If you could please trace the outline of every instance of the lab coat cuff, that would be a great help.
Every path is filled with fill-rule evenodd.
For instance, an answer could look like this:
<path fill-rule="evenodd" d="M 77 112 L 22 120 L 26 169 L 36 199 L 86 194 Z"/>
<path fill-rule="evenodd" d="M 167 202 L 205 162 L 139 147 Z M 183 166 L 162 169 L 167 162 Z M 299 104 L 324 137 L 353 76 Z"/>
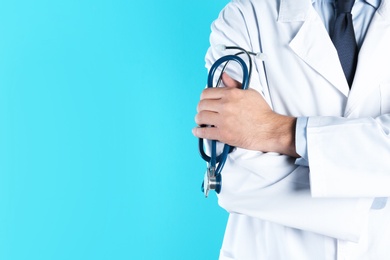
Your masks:
<path fill-rule="evenodd" d="M 298 158 L 295 162 L 296 165 L 308 166 L 308 155 L 306 131 L 308 122 L 308 117 L 299 117 L 297 118 L 296 127 L 295 139 L 296 147 L 296 151 L 301 157 L 302 158 Z"/>

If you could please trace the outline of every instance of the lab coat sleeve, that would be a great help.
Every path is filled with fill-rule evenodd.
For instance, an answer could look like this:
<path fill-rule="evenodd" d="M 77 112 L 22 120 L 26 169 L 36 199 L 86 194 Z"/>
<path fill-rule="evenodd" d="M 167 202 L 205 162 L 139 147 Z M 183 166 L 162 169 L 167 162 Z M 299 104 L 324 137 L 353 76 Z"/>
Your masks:
<path fill-rule="evenodd" d="M 321 234 L 339 239 L 357 242 L 365 225 L 372 202 L 371 198 L 312 198 L 311 193 L 308 167 L 300 166 L 293 166 L 294 159 L 274 153 L 268 153 L 262 154 L 258 152 L 238 149 L 229 156 L 222 175 L 222 189 L 219 195 L 219 204 L 229 212 L 242 214 L 290 227 Z"/>
<path fill-rule="evenodd" d="M 260 53 L 260 46 L 253 46 L 250 39 L 251 37 L 248 31 L 249 26 L 245 23 L 255 23 L 255 21 L 246 21 L 240 9 L 240 1 L 232 1 L 221 12 L 218 19 L 213 22 L 211 27 L 212 31 L 210 38 L 210 45 L 205 59 L 207 70 L 213 65 L 215 61 L 223 56 L 237 53 L 237 50 L 228 50 L 222 51 L 217 48 L 221 45 L 230 46 L 237 46 L 256 53 Z M 263 64 L 261 60 L 254 56 L 251 56 L 253 65 L 252 76 L 249 84 L 250 88 L 254 89 L 261 93 L 270 104 L 267 88 L 263 88 L 266 84 L 266 79 L 264 73 L 258 73 L 257 71 L 264 70 Z M 242 70 L 239 64 L 234 62 L 230 62 L 225 71 L 228 74 L 237 81 L 241 82 L 242 78 Z M 248 58 L 244 55 L 239 55 L 248 65 L 249 63 Z M 213 79 L 217 81 L 217 76 Z M 214 74 L 219 75 L 219 73 Z"/>
<path fill-rule="evenodd" d="M 309 175 L 309 168 L 304 166 L 295 164 L 295 159 L 287 156 L 274 153 L 265 153 L 237 148 L 228 158 L 222 173 L 222 190 L 219 196 L 219 204 L 228 211 L 246 215 L 264 220 L 345 240 L 358 241 L 362 228 L 366 222 L 372 199 L 344 198 L 340 199 L 320 198 L 313 198 L 311 195 Z M 253 46 L 246 28 L 253 28 L 256 21 L 247 19 L 255 19 L 250 16 L 244 17 L 243 13 L 253 12 L 249 4 L 243 1 L 232 1 L 221 13 L 219 17 L 212 25 L 212 32 L 210 38 L 211 46 L 206 56 L 206 67 L 208 68 L 220 57 L 226 53 L 220 53 L 213 47 L 218 44 L 233 45 L 257 52 L 257 46 Z M 265 86 L 264 74 L 259 61 L 253 72 L 250 87 L 257 90 L 264 95 L 266 100 L 270 99 L 262 86 Z M 239 81 L 241 77 L 239 68 L 230 67 L 227 72 Z"/>
<path fill-rule="evenodd" d="M 375 118 L 359 118 L 355 119 L 334 117 L 310 117 L 308 121 L 307 132 L 307 142 L 308 158 L 310 169 L 311 191 L 314 197 L 390 197 L 390 115 L 386 114 Z"/>

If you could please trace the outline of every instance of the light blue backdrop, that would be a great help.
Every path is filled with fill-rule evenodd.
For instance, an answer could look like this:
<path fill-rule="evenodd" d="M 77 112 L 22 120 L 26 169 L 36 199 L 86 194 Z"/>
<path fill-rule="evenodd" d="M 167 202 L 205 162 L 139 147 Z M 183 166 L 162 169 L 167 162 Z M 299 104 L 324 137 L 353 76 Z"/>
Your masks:
<path fill-rule="evenodd" d="M 9 260 L 84 259 L 217 259 L 228 214 L 218 207 L 214 194 L 206 201 L 201 194 L 200 186 L 205 166 L 197 151 L 197 141 L 191 133 L 197 100 L 206 80 L 203 57 L 207 48 L 210 24 L 228 0 L 166 1 L 84 0 L 51 1 L 0 0 L 0 259 Z"/>

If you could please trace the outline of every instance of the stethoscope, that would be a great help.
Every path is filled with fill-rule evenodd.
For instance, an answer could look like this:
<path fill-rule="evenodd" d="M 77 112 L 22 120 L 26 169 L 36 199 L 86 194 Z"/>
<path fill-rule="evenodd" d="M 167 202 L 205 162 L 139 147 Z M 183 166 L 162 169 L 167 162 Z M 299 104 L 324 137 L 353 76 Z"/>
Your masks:
<path fill-rule="evenodd" d="M 227 144 L 223 144 L 222 154 L 217 155 L 217 140 L 211 140 L 211 147 L 210 156 L 207 155 L 204 149 L 204 140 L 199 137 L 199 149 L 201 157 L 207 162 L 207 168 L 202 185 L 202 191 L 207 199 L 210 190 L 215 190 L 219 194 L 221 190 L 222 182 L 221 172 L 224 166 L 228 156 L 234 149 L 234 147 Z M 227 55 L 220 58 L 212 65 L 209 71 L 207 83 L 207 88 L 213 88 L 214 76 L 218 68 L 223 64 L 223 66 L 215 87 L 219 87 L 222 81 L 222 75 L 225 71 L 230 61 L 233 61 L 237 63 L 241 66 L 243 76 L 242 77 L 241 88 L 245 90 L 249 88 L 248 87 L 252 72 L 252 61 L 251 54 L 263 60 L 264 60 L 263 53 L 256 53 L 248 51 L 240 47 L 234 46 L 217 45 L 216 48 L 219 51 L 229 50 L 230 49 L 238 50 L 240 51 L 233 55 Z M 248 59 L 248 66 L 243 59 L 238 56 L 244 54 L 245 54 Z M 213 127 L 211 126 L 203 125 L 200 127 Z"/>

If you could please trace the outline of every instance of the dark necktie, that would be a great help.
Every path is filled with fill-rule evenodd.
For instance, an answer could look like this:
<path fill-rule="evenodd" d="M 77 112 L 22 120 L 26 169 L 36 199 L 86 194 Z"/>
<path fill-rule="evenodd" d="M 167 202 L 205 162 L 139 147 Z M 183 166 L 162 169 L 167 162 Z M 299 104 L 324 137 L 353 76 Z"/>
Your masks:
<path fill-rule="evenodd" d="M 348 82 L 350 89 L 352 84 L 356 68 L 357 62 L 358 50 L 354 30 L 352 20 L 352 16 L 351 11 L 355 0 L 337 0 L 337 16 L 335 22 L 334 31 L 332 36 L 332 40 L 337 50 L 340 61 L 346 78 Z"/>

